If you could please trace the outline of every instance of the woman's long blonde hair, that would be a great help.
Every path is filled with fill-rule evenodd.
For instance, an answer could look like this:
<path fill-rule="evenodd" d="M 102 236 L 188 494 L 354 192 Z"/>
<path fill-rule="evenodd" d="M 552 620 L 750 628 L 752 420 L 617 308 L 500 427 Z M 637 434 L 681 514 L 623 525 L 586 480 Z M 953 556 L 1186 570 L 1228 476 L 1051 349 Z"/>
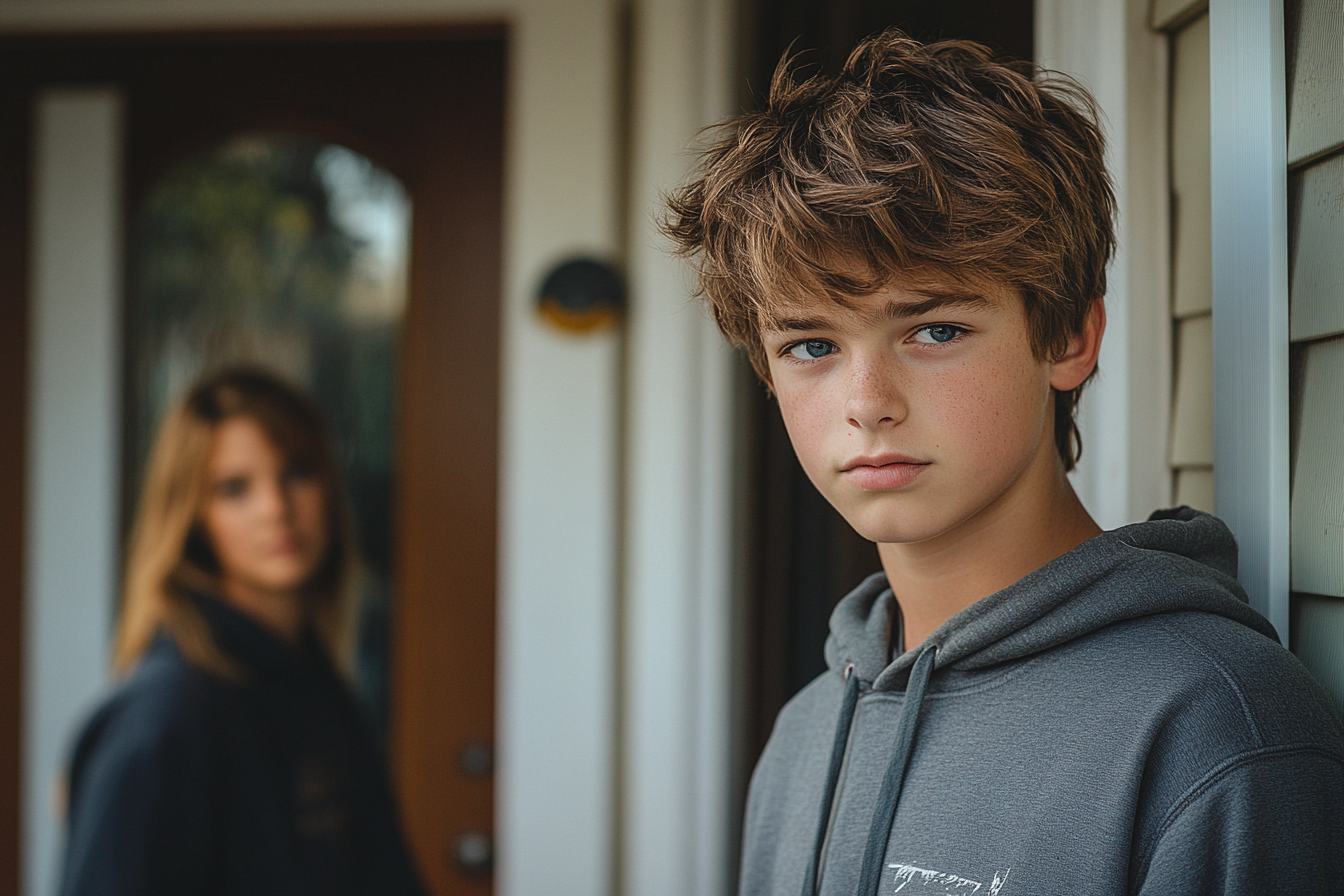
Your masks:
<path fill-rule="evenodd" d="M 329 537 L 328 553 L 306 589 L 310 616 L 317 634 L 332 660 L 342 665 L 347 656 L 351 583 L 357 564 L 357 550 L 329 436 L 320 412 L 309 398 L 274 375 L 259 369 L 234 367 L 200 380 L 164 421 L 151 452 L 130 541 L 121 611 L 116 636 L 114 667 L 121 674 L 131 671 L 161 630 L 174 638 L 183 655 L 196 666 L 226 678 L 239 679 L 244 670 L 218 647 L 192 594 L 219 595 L 219 569 L 200 519 L 209 493 L 208 471 L 217 427 L 229 418 L 246 417 L 257 422 L 288 461 L 306 464 L 324 485 L 327 501 Z"/>

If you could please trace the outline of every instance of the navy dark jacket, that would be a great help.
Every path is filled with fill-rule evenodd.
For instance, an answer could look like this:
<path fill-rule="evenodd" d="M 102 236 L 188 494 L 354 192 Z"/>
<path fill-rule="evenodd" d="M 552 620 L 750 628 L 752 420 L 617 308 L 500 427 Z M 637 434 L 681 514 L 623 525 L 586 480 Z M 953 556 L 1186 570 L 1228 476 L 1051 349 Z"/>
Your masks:
<path fill-rule="evenodd" d="M 61 888 L 62 896 L 185 896 L 189 894 L 315 896 L 420 896 L 423 892 L 403 842 L 383 765 L 345 688 L 311 637 L 299 654 L 248 618 L 212 599 L 199 599 L 219 647 L 251 672 L 243 683 L 225 681 L 188 663 L 170 637 L 160 636 L 132 674 L 94 715 L 79 736 L 70 766 L 67 852 Z"/>

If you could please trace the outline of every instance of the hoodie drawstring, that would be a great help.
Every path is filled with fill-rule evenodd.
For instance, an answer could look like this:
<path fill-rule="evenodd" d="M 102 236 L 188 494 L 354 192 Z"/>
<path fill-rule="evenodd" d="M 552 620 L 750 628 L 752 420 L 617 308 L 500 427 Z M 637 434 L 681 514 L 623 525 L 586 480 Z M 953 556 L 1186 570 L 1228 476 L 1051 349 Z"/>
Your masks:
<path fill-rule="evenodd" d="M 857 892 L 858 896 L 877 896 L 881 880 L 886 853 L 904 779 L 910 758 L 924 698 L 936 660 L 937 646 L 929 643 L 915 660 L 908 682 L 905 699 L 898 722 L 895 752 L 888 766 L 877 800 L 865 850 Z"/>
<path fill-rule="evenodd" d="M 845 669 L 846 684 L 831 753 L 827 779 L 822 798 L 814 848 L 807 868 L 802 896 L 815 896 L 820 858 L 828 828 L 833 805 L 859 695 L 859 677 L 854 666 L 850 664 Z"/>
<path fill-rule="evenodd" d="M 920 653 L 912 667 L 897 727 L 896 746 L 884 777 L 871 823 L 856 893 L 860 896 L 877 896 L 887 849 L 901 790 L 911 754 L 926 691 L 936 662 L 937 646 L 929 643 Z M 820 863 L 860 691 L 859 676 L 852 664 L 845 668 L 846 684 L 831 753 L 827 780 L 822 799 L 813 851 L 806 872 L 802 896 L 816 896 Z"/>

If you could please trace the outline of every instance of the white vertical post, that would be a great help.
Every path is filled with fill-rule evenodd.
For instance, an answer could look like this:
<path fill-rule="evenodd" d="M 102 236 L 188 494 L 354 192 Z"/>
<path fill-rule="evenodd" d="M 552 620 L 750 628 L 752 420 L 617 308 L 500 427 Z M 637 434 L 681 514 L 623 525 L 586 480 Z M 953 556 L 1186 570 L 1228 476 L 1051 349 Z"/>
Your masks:
<path fill-rule="evenodd" d="M 627 447 L 628 466 L 623 837 L 621 892 L 633 896 L 728 893 L 732 887 L 728 876 L 731 749 L 730 592 L 732 359 L 705 313 L 692 302 L 690 276 L 654 230 L 662 192 L 685 179 L 696 129 L 728 113 L 729 4 L 720 0 L 636 3 L 630 283 L 632 302 L 628 349 L 629 389 Z"/>
<path fill-rule="evenodd" d="M 732 592 L 736 568 L 734 515 L 738 493 L 734 486 L 735 440 L 740 429 L 735 423 L 736 397 L 733 355 L 707 314 L 698 314 L 698 337 L 701 343 L 702 373 L 698 401 L 700 411 L 698 547 L 700 575 L 696 596 L 698 620 L 696 666 L 697 727 L 694 832 L 695 879 L 690 892 L 699 896 L 724 896 L 736 890 L 728 859 L 735 851 L 730 843 L 741 834 L 730 826 L 732 797 L 734 604 L 742 597 Z M 733 15 L 734 6 L 726 0 L 704 0 L 701 23 L 701 117 L 704 124 L 722 119 L 732 112 L 736 25 Z"/>
<path fill-rule="evenodd" d="M 573 254 L 612 256 L 619 242 L 617 9 L 609 0 L 531 3 L 517 10 L 510 33 L 509 162 L 506 183 L 505 301 L 503 339 L 499 643 L 498 664 L 497 893 L 513 896 L 550 893 L 603 895 L 613 891 L 617 708 L 616 704 L 619 476 L 619 337 L 614 331 L 575 336 L 544 326 L 536 309 L 537 292 L 550 266 Z"/>
<path fill-rule="evenodd" d="M 45 896 L 54 891 L 62 839 L 55 800 L 76 725 L 107 682 L 109 633 L 117 586 L 118 552 L 121 210 L 121 98 L 113 89 L 52 90 L 39 96 L 35 109 L 31 279 L 32 306 L 28 507 L 25 588 L 22 888 L 28 896 Z"/>
<path fill-rule="evenodd" d="M 1288 324 L 1286 107 L 1283 0 L 1212 0 L 1210 7 L 1210 43 L 1213 300 L 1215 504 L 1240 542 L 1240 580 L 1255 607 L 1271 621 L 1286 644 L 1289 615 L 1289 352 Z"/>

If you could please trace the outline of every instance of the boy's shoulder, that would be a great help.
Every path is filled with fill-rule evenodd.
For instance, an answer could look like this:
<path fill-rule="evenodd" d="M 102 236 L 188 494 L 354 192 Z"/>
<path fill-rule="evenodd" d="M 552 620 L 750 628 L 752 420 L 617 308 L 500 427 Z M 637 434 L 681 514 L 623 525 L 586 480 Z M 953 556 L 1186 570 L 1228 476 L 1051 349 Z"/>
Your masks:
<path fill-rule="evenodd" d="M 1293 742 L 1330 744 L 1344 756 L 1344 723 L 1331 697 L 1294 655 L 1280 644 L 1224 616 L 1199 612 L 1162 613 L 1117 627 L 1112 639 L 1105 631 L 1096 633 L 1097 649 L 1107 651 L 1118 648 L 1134 660 L 1128 680 L 1148 691 L 1170 691 L 1184 699 L 1187 717 L 1206 707 L 1224 720 L 1221 729 L 1239 728 L 1253 748 Z M 1211 720 L 1191 721 L 1205 739 L 1217 734 Z"/>
<path fill-rule="evenodd" d="M 1138 774 L 1131 874 L 1157 893 L 1178 883 L 1194 892 L 1212 891 L 1218 874 L 1243 879 L 1244 892 L 1261 892 L 1276 875 L 1298 862 L 1303 880 L 1322 884 L 1344 848 L 1344 721 L 1332 698 L 1293 654 L 1278 643 L 1230 619 L 1210 613 L 1178 612 L 1157 615 L 1096 633 L 1081 648 L 1128 658 L 1129 672 L 1098 684 L 1098 700 L 1110 706 L 1128 700 L 1141 708 L 1118 716 L 1140 729 L 1144 763 L 1131 769 Z M 1259 855 L 1259 866 L 1224 859 L 1239 853 Z"/>
<path fill-rule="evenodd" d="M 1136 807 L 1136 854 L 1155 852 L 1166 830 L 1214 787 L 1260 792 L 1277 787 L 1285 795 L 1311 780 L 1326 786 L 1326 769 L 1340 800 L 1344 798 L 1344 722 L 1331 698 L 1294 655 L 1276 641 L 1225 616 L 1207 612 L 1177 611 L 1142 617 L 1105 627 L 1023 665 L 1021 688 L 1041 695 L 1034 704 L 1065 720 L 1055 733 L 1092 745 L 1094 771 L 1130 776 Z"/>

